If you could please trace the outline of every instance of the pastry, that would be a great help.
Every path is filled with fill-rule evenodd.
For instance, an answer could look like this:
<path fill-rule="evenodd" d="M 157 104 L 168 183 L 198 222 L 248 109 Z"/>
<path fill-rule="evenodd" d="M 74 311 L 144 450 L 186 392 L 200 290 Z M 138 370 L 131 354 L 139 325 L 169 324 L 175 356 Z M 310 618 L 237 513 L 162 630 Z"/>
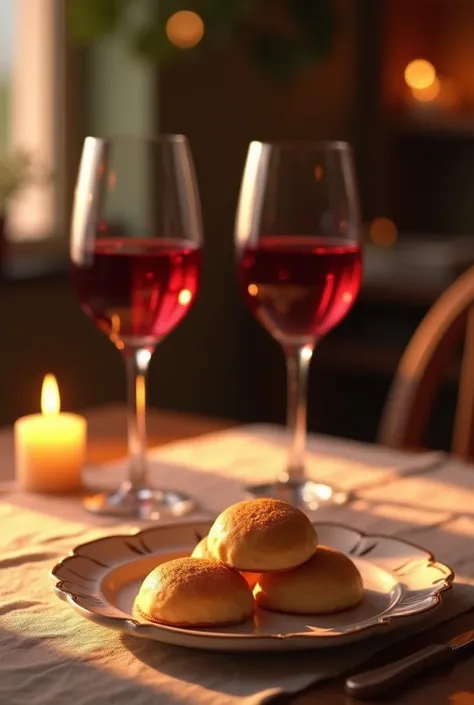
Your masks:
<path fill-rule="evenodd" d="M 275 499 L 261 498 L 242 501 L 229 507 L 219 515 L 210 529 L 207 541 L 207 549 L 214 558 L 242 572 L 251 572 L 280 571 L 290 569 L 307 561 L 317 549 L 317 534 L 308 517 L 302 512 L 288 503 Z"/>
<path fill-rule="evenodd" d="M 352 608 L 359 604 L 363 596 L 363 585 L 361 576 L 355 564 L 344 554 L 324 546 L 320 546 L 312 557 L 305 563 L 292 570 L 284 572 L 261 574 L 254 591 L 254 595 L 257 605 L 271 610 L 294 614 L 330 614 Z"/>
<path fill-rule="evenodd" d="M 208 550 L 207 543 L 207 537 L 205 537 L 197 544 L 193 551 L 191 555 L 194 558 L 205 558 L 209 559 L 214 560 Z M 251 573 L 241 572 L 242 575 L 247 582 L 250 588 L 253 589 L 257 582 L 259 577 L 259 573 Z"/>
<path fill-rule="evenodd" d="M 214 560 L 187 557 L 172 560 L 158 566 L 144 580 L 135 601 L 134 608 L 136 613 L 148 620 L 160 624 L 185 627 L 207 627 L 229 625 L 241 623 L 252 616 L 254 603 L 252 593 L 246 581 L 237 571 Z"/>
<path fill-rule="evenodd" d="M 192 551 L 191 557 L 196 558 L 203 558 L 213 560 L 213 559 L 208 550 L 207 545 L 207 537 L 202 538 Z"/>

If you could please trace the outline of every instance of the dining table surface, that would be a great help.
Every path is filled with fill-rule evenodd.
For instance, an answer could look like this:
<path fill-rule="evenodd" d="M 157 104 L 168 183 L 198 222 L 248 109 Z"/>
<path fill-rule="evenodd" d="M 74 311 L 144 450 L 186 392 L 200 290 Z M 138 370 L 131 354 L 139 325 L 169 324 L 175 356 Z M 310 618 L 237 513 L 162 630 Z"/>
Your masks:
<path fill-rule="evenodd" d="M 458 659 L 453 665 L 419 677 L 408 687 L 390 693 L 390 702 L 394 705 L 417 705 L 425 704 L 436 705 L 474 705 L 474 647 L 471 654 Z M 123 458 L 126 454 L 126 415 L 124 405 L 109 405 L 92 409 L 85 412 L 88 422 L 88 463 L 92 465 L 105 463 Z M 150 447 L 163 447 L 167 444 L 229 429 L 238 426 L 234 421 L 213 418 L 166 410 L 150 409 L 148 415 L 148 443 Z M 382 649 L 374 655 L 362 670 L 388 663 L 424 646 L 435 643 L 443 643 L 456 634 L 474 628 L 474 609 L 463 614 L 434 628 Z M 343 676 L 332 680 L 321 682 L 296 695 L 281 695 L 281 702 L 305 705 L 316 703 L 323 705 L 337 705 L 357 702 L 345 693 Z M 0 456 L 3 460 L 2 467 L 14 468 L 14 451 L 12 430 L 7 428 L 0 431 Z M 10 480 L 13 478 L 0 476 L 0 480 Z M 27 657 L 20 652 L 17 659 Z M 472 544 L 474 554 L 474 534 Z M 0 596 L 0 615 L 2 601 Z M 10 705 L 8 701 L 1 705 Z"/>

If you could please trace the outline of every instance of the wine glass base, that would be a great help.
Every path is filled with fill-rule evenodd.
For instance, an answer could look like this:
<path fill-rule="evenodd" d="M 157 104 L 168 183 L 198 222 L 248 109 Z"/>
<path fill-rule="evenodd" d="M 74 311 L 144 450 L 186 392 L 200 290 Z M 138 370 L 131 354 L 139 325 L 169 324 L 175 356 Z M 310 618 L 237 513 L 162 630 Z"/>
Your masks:
<path fill-rule="evenodd" d="M 172 490 L 162 490 L 143 487 L 138 489 L 133 488 L 126 484 L 115 492 L 98 494 L 84 498 L 83 505 L 88 511 L 95 514 L 119 517 L 128 519 L 159 520 L 172 517 L 180 517 L 190 513 L 197 507 L 195 500 L 183 493 Z"/>
<path fill-rule="evenodd" d="M 303 510 L 310 511 L 326 506 L 346 504 L 351 498 L 351 493 L 336 489 L 328 484 L 320 483 L 309 480 L 302 480 L 300 481 L 276 482 L 247 486 L 245 491 L 253 497 L 267 497 L 283 500 Z"/>

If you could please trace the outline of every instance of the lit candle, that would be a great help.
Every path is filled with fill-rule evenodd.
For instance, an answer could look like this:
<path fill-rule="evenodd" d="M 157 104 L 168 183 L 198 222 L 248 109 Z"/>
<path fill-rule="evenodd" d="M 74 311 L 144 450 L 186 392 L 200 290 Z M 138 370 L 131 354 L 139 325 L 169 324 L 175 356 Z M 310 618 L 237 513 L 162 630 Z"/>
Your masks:
<path fill-rule="evenodd" d="M 77 490 L 81 485 L 81 471 L 84 465 L 86 444 L 86 420 L 80 415 L 69 413 L 60 413 L 60 398 L 56 378 L 52 375 L 46 375 L 43 382 L 41 398 L 41 414 L 28 415 L 17 420 L 14 427 L 16 467 L 16 474 L 19 485 L 24 491 L 47 493 L 62 493 Z"/>

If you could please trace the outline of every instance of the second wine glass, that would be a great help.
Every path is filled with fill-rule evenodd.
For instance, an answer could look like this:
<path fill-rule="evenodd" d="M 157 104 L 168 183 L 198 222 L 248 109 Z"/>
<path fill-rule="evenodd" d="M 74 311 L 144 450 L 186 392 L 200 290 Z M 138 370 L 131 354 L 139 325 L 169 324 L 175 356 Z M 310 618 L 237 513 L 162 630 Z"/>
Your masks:
<path fill-rule="evenodd" d="M 301 508 L 314 509 L 322 504 L 345 503 L 348 495 L 325 483 L 309 480 L 305 472 L 307 382 L 309 367 L 315 345 L 346 316 L 357 296 L 361 281 L 360 218 L 351 147 L 345 142 L 272 144 L 253 142 L 249 148 L 241 188 L 236 221 L 236 243 L 238 275 L 245 300 L 258 320 L 281 345 L 286 356 L 288 379 L 288 406 L 287 423 L 290 436 L 290 451 L 287 464 L 275 482 L 247 488 L 252 495 L 282 498 Z"/>
<path fill-rule="evenodd" d="M 202 230 L 198 193 L 190 151 L 185 136 L 171 135 L 153 141 L 130 138 L 109 140 L 89 137 L 85 140 L 76 187 L 71 230 L 72 278 L 83 310 L 109 338 L 120 352 L 126 364 L 128 383 L 128 422 L 129 478 L 117 491 L 93 496 L 85 500 L 86 508 L 96 513 L 152 519 L 188 513 L 195 506 L 192 498 L 181 492 L 154 487 L 149 480 L 146 461 L 145 380 L 149 362 L 156 345 L 178 325 L 193 304 L 198 288 L 201 264 Z"/>

